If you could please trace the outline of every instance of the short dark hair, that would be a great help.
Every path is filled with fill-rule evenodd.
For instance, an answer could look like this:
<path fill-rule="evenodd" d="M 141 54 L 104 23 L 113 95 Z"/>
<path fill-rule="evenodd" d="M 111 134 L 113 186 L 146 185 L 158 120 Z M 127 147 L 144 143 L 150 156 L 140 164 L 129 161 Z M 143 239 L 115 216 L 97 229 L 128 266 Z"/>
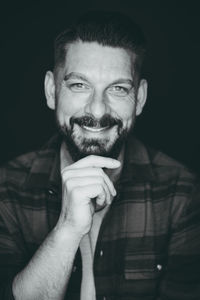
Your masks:
<path fill-rule="evenodd" d="M 104 46 L 118 47 L 131 50 L 132 52 L 136 54 L 135 64 L 135 68 L 138 78 L 140 77 L 141 69 L 146 50 L 146 41 L 143 33 L 138 25 L 134 23 L 132 19 L 128 17 L 128 16 L 118 12 L 98 11 L 91 11 L 86 13 L 79 18 L 75 24 L 68 28 L 57 36 L 55 40 L 55 60 L 54 69 L 55 75 L 59 67 L 63 65 L 65 61 L 67 44 L 80 40 L 84 42 L 97 42 Z"/>

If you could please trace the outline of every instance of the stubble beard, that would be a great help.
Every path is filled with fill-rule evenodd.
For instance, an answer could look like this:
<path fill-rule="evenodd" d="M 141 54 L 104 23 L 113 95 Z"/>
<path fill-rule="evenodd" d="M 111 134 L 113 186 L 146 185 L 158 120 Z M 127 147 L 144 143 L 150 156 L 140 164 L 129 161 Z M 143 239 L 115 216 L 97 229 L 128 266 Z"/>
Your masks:
<path fill-rule="evenodd" d="M 118 158 L 121 150 L 132 130 L 134 123 L 134 119 L 130 129 L 123 128 L 123 124 L 121 120 L 114 120 L 111 116 L 106 115 L 99 121 L 93 119 L 93 123 L 91 125 L 91 116 L 86 116 L 78 119 L 70 118 L 70 126 L 68 127 L 65 125 L 61 126 L 58 119 L 56 115 L 56 121 L 59 132 L 60 133 L 69 153 L 74 161 L 77 161 L 89 155 L 95 155 L 113 158 L 116 159 Z M 85 138 L 81 136 L 78 136 L 74 130 L 74 124 L 80 125 L 85 122 L 87 125 L 93 126 L 93 125 L 97 126 L 97 122 L 98 122 L 98 126 L 102 126 L 109 123 L 112 130 L 112 126 L 116 126 L 116 137 L 111 144 L 109 138 Z M 85 121 L 87 117 L 90 119 Z"/>

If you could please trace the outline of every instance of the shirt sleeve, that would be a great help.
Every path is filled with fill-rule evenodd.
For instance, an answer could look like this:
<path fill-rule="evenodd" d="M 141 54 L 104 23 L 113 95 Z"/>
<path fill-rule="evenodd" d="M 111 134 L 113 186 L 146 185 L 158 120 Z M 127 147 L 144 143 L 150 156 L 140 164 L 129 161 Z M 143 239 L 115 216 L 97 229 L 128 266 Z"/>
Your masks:
<path fill-rule="evenodd" d="M 14 214 L 12 214 L 10 208 L 9 210 L 10 203 L 6 205 L 3 201 L 0 201 L 0 300 L 12 300 L 14 299 L 12 291 L 12 283 L 15 276 L 23 267 L 24 255 L 22 248 L 19 242 L 19 235 L 15 220 Z"/>
<path fill-rule="evenodd" d="M 191 196 L 184 208 L 180 217 L 176 224 L 171 230 L 168 252 L 168 260 L 165 274 L 162 281 L 159 300 L 200 300 L 200 187 L 196 186 L 191 194 Z"/>

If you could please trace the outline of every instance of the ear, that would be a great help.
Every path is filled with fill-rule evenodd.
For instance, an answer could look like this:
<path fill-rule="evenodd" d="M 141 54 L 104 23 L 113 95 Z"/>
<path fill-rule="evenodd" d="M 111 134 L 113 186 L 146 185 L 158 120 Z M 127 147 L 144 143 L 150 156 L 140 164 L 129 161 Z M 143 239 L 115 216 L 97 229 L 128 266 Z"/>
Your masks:
<path fill-rule="evenodd" d="M 45 76 L 44 89 L 45 87 L 45 94 L 47 102 L 48 107 L 53 110 L 55 109 L 55 82 L 53 73 L 51 71 L 47 71 L 46 75 Z"/>
<path fill-rule="evenodd" d="M 141 79 L 143 80 L 140 80 L 139 87 L 137 93 L 137 99 L 136 112 L 136 116 L 140 115 L 142 111 L 146 101 L 147 97 L 147 91 L 148 85 L 146 80 L 145 79 Z"/>

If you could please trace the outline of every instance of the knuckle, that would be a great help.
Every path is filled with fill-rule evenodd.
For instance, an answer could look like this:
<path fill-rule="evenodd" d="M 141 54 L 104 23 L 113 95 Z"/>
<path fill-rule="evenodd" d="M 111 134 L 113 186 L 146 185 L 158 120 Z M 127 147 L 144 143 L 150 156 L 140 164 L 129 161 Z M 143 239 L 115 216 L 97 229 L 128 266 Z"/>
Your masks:
<path fill-rule="evenodd" d="M 61 171 L 61 176 L 63 180 L 64 178 L 64 180 L 68 178 L 70 175 L 70 170 L 69 170 L 66 168 Z"/>
<path fill-rule="evenodd" d="M 72 191 L 70 192 L 72 197 L 75 198 L 79 195 L 80 195 L 80 191 L 79 188 L 74 187 L 70 190 Z"/>
<path fill-rule="evenodd" d="M 73 186 L 74 180 L 72 178 L 68 178 L 65 182 L 66 185 L 68 189 L 72 188 Z"/>

